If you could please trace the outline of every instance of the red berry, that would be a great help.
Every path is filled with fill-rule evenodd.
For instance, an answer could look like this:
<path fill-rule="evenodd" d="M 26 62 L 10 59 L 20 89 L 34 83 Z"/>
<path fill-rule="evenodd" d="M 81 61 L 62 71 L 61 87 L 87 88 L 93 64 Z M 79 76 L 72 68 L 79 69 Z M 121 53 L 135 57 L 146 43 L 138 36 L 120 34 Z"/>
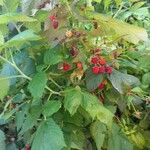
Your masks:
<path fill-rule="evenodd" d="M 91 63 L 93 64 L 97 64 L 99 60 L 99 58 L 95 56 L 91 58 Z"/>
<path fill-rule="evenodd" d="M 52 21 L 52 25 L 54 29 L 57 29 L 59 24 L 58 21 L 58 19 L 57 21 L 56 19 Z"/>
<path fill-rule="evenodd" d="M 71 69 L 71 65 L 67 63 L 63 63 L 63 71 L 69 71 Z"/>
<path fill-rule="evenodd" d="M 99 67 L 99 73 L 105 73 L 105 68 L 106 67 L 103 66 Z"/>
<path fill-rule="evenodd" d="M 77 48 L 76 47 L 72 47 L 72 50 L 71 48 L 70 53 L 72 57 L 76 57 L 78 54 L 79 53 Z"/>
<path fill-rule="evenodd" d="M 50 16 L 49 17 L 50 21 L 52 21 L 56 20 L 56 16 L 52 15 Z"/>
<path fill-rule="evenodd" d="M 109 66 L 105 67 L 105 72 L 109 74 L 111 74 L 113 70 L 113 68 Z"/>
<path fill-rule="evenodd" d="M 31 147 L 28 145 L 26 145 L 25 150 L 31 150 Z"/>
<path fill-rule="evenodd" d="M 103 90 L 105 86 L 105 84 L 101 83 L 100 83 L 98 87 L 98 89 Z"/>
<path fill-rule="evenodd" d="M 93 68 L 92 66 L 92 70 L 93 74 L 98 74 L 99 72 L 99 67 L 98 66 L 94 66 Z"/>
<path fill-rule="evenodd" d="M 82 70 L 83 68 L 83 66 L 81 62 L 77 62 L 76 67 L 77 65 L 77 68 Z"/>
<path fill-rule="evenodd" d="M 106 64 L 106 62 L 105 58 L 101 57 L 99 60 L 99 64 L 104 65 Z"/>

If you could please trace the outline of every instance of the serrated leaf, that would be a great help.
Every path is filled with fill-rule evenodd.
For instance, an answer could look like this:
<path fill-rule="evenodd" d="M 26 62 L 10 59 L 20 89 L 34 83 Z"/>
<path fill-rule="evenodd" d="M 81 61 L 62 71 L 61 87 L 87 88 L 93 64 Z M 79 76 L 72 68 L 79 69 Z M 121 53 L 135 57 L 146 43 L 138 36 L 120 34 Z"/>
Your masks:
<path fill-rule="evenodd" d="M 97 97 L 87 92 L 82 92 L 82 95 L 83 97 L 81 106 L 89 113 L 92 118 L 93 119 L 97 119 L 101 121 L 101 122 L 105 124 L 109 127 L 111 127 L 112 123 L 113 115 L 109 110 L 102 105 L 100 103 Z"/>
<path fill-rule="evenodd" d="M 18 132 L 21 128 L 23 124 L 25 118 L 24 114 L 25 116 L 24 112 L 20 111 L 16 113 L 16 122 L 17 130 Z"/>
<path fill-rule="evenodd" d="M 41 98 L 44 92 L 44 89 L 46 85 L 47 81 L 47 77 L 45 73 L 44 72 L 40 72 L 36 74 L 30 82 L 28 86 L 28 88 L 30 92 L 34 99 L 38 99 Z"/>
<path fill-rule="evenodd" d="M 5 135 L 3 131 L 1 129 L 0 131 L 0 149 L 2 150 L 6 150 L 5 139 Z"/>
<path fill-rule="evenodd" d="M 36 106 L 32 106 L 29 113 L 28 113 L 26 118 L 25 119 L 23 124 L 22 125 L 21 131 L 19 133 L 21 136 L 23 134 L 30 129 L 35 125 L 36 125 L 37 121 L 37 120 L 39 117 L 41 113 L 41 106 L 39 105 L 34 105 Z"/>
<path fill-rule="evenodd" d="M 10 22 L 33 22 L 37 20 L 30 17 L 23 15 L 19 13 L 6 13 L 8 14 L 0 15 L 0 21 L 1 19 L 0 24 L 0 25 L 3 24 L 8 24 Z"/>
<path fill-rule="evenodd" d="M 51 49 L 49 49 L 49 50 L 45 52 L 44 57 L 44 63 L 50 65 L 54 65 L 62 61 L 63 61 L 63 57 L 61 53 L 61 50 L 59 46 L 55 47 Z"/>
<path fill-rule="evenodd" d="M 118 71 L 114 69 L 112 74 L 108 77 L 113 86 L 118 92 L 122 94 L 125 93 L 125 86 L 132 86 L 139 85 L 140 83 L 139 79 L 131 75 L 125 74 Z"/>
<path fill-rule="evenodd" d="M 0 76 L 0 100 L 4 100 L 2 99 L 6 96 L 9 89 L 9 79 L 8 81 L 7 77 L 3 76 Z"/>
<path fill-rule="evenodd" d="M 61 150 L 64 146 L 65 148 L 65 143 L 64 139 L 63 134 L 60 128 L 54 121 L 54 120 L 50 118 L 50 119 L 47 120 L 41 124 L 38 128 L 36 132 L 35 137 L 33 141 L 32 150 Z"/>
<path fill-rule="evenodd" d="M 113 18 L 111 17 L 105 16 L 99 13 L 95 13 L 89 12 L 89 14 L 86 10 L 86 14 L 91 17 L 93 18 L 94 17 L 100 25 L 99 26 L 99 27 L 91 32 L 91 34 L 95 36 L 105 35 L 116 35 L 129 42 L 134 44 L 138 44 L 139 41 L 149 41 L 147 31 L 143 28 L 137 27 L 139 26 L 131 25 L 129 24 Z"/>
<path fill-rule="evenodd" d="M 146 70 L 150 70 L 150 66 L 149 68 L 150 64 L 150 60 L 149 62 L 150 58 L 150 56 L 149 55 L 145 55 L 147 56 L 140 57 L 138 67 L 139 67 Z"/>
<path fill-rule="evenodd" d="M 47 117 L 48 117 L 52 115 L 58 111 L 61 107 L 61 102 L 59 101 L 53 100 L 49 100 L 51 101 L 46 102 L 43 107 L 43 111 L 42 114 Z"/>
<path fill-rule="evenodd" d="M 67 146 L 68 147 L 63 148 L 63 150 L 72 150 L 70 149 L 84 150 L 85 144 L 86 142 L 84 133 L 80 130 L 76 130 L 72 129 L 72 131 L 66 132 L 65 136 L 64 134 L 66 142 Z M 75 132 L 72 132 L 73 131 Z"/>
<path fill-rule="evenodd" d="M 150 72 L 149 72 L 145 74 L 144 74 L 142 78 L 142 83 L 146 85 L 150 85 Z"/>
<path fill-rule="evenodd" d="M 124 137 L 120 131 L 119 125 L 118 127 L 116 124 L 113 124 L 112 133 L 109 138 L 108 141 L 108 150 L 133 150 L 133 146 L 125 136 Z"/>
<path fill-rule="evenodd" d="M 97 147 L 97 150 L 101 150 L 101 146 L 102 147 L 104 142 L 105 136 L 106 132 L 105 134 L 106 130 L 107 130 L 105 125 L 99 121 L 95 121 L 91 126 L 90 130 L 92 135 Z"/>
<path fill-rule="evenodd" d="M 92 73 L 92 72 L 91 68 L 87 70 L 86 73 L 86 79 L 85 77 L 86 82 L 86 86 L 89 91 L 91 91 L 95 90 L 102 81 L 103 79 L 103 75 L 101 74 L 96 75 Z"/>
<path fill-rule="evenodd" d="M 28 42 L 32 41 L 36 41 L 41 39 L 41 37 L 35 34 L 34 31 L 30 30 L 26 30 L 16 35 L 11 39 L 7 42 L 5 43 L 4 47 L 16 47 Z"/>
<path fill-rule="evenodd" d="M 138 148 L 143 149 L 145 144 L 145 140 L 143 136 L 140 132 L 134 132 L 136 133 L 131 133 L 133 134 L 129 135 L 129 138 Z"/>
<path fill-rule="evenodd" d="M 30 58 L 28 52 L 24 50 L 20 52 L 19 52 L 14 55 L 14 60 L 16 64 L 21 71 L 28 76 L 30 76 L 35 73 L 35 64 L 33 60 L 33 59 Z M 11 76 L 19 75 L 19 74 L 13 66 L 12 66 L 8 63 L 4 63 L 0 74 L 2 76 L 10 77 Z M 15 78 L 11 79 L 9 79 L 10 85 L 13 85 L 17 82 L 15 81 L 19 81 Z M 10 59 L 9 61 L 11 61 Z"/>
<path fill-rule="evenodd" d="M 108 109 L 101 105 L 99 101 L 96 96 L 93 95 L 87 92 L 83 91 L 78 87 L 74 88 L 72 88 L 65 91 L 64 107 L 69 111 L 72 116 L 77 110 L 79 106 L 82 106 L 84 110 L 86 110 L 92 118 L 93 119 L 97 119 L 99 120 L 110 127 L 111 127 L 113 115 Z"/>
<path fill-rule="evenodd" d="M 13 0 L 13 4 L 12 2 L 11 4 L 9 0 L 4 0 L 4 6 L 6 7 L 3 7 L 3 13 L 7 13 L 7 12 L 11 13 L 16 12 L 19 4 L 20 0 Z"/>
<path fill-rule="evenodd" d="M 76 112 L 78 108 L 81 104 L 82 98 L 81 92 L 79 88 L 75 88 L 67 90 L 66 89 L 65 94 L 64 105 L 65 109 L 69 111 L 71 115 L 74 115 Z"/>

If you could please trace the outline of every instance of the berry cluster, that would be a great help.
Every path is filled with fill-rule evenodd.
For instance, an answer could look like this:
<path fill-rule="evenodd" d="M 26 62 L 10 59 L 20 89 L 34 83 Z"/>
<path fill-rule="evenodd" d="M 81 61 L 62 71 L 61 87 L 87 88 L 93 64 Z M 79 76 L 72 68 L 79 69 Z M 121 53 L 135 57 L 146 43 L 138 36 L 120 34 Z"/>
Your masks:
<path fill-rule="evenodd" d="M 91 59 L 91 64 L 95 65 L 92 67 L 92 70 L 93 74 L 101 74 L 105 73 L 110 74 L 112 73 L 112 67 L 107 65 L 107 63 L 104 57 L 96 55 L 97 56 L 93 56 Z"/>
<path fill-rule="evenodd" d="M 49 15 L 49 18 L 51 22 L 54 29 L 57 29 L 59 24 L 56 16 L 55 15 L 51 15 L 50 17 Z"/>

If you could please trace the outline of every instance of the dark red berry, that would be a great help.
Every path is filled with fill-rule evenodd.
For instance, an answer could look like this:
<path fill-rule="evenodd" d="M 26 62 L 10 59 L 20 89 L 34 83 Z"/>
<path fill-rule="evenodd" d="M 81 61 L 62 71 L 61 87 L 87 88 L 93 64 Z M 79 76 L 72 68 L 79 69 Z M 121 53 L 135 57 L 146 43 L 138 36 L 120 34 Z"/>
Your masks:
<path fill-rule="evenodd" d="M 105 72 L 109 74 L 111 74 L 113 70 L 113 68 L 109 66 L 105 67 Z"/>
<path fill-rule="evenodd" d="M 71 65 L 67 63 L 63 63 L 63 71 L 65 71 L 65 72 L 70 70 L 71 69 Z"/>
<path fill-rule="evenodd" d="M 99 60 L 100 59 L 96 56 L 95 56 L 91 58 L 91 63 L 93 64 L 97 64 Z"/>
<path fill-rule="evenodd" d="M 82 70 L 83 68 L 83 66 L 81 62 L 77 62 L 76 66 L 77 66 L 78 69 Z"/>
<path fill-rule="evenodd" d="M 98 74 L 99 72 L 99 67 L 98 66 L 94 66 L 93 68 L 92 66 L 92 70 L 93 74 Z"/>
<path fill-rule="evenodd" d="M 52 21 L 56 20 L 56 16 L 52 15 L 50 16 L 49 17 L 50 21 Z"/>
<path fill-rule="evenodd" d="M 106 62 L 105 58 L 101 57 L 99 60 L 99 64 L 104 65 L 106 64 Z"/>
<path fill-rule="evenodd" d="M 105 73 L 105 67 L 104 66 L 100 66 L 99 69 L 99 73 Z"/>
<path fill-rule="evenodd" d="M 77 48 L 76 47 L 72 47 L 72 50 L 71 48 L 70 53 L 72 57 L 76 57 L 78 54 L 79 53 Z"/>
<path fill-rule="evenodd" d="M 101 83 L 100 83 L 98 87 L 98 89 L 103 90 L 105 86 L 105 84 Z"/>
<path fill-rule="evenodd" d="M 57 21 L 56 19 L 52 21 L 52 25 L 54 29 L 57 29 L 59 24 L 58 21 L 58 19 Z"/>

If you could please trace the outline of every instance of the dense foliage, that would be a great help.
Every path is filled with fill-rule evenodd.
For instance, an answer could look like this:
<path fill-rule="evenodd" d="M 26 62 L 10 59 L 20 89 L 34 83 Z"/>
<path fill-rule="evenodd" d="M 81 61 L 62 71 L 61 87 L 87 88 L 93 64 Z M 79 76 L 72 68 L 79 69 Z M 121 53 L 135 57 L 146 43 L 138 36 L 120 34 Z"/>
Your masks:
<path fill-rule="evenodd" d="M 22 149 L 29 150 L 69 150 L 73 149 L 82 150 L 150 150 L 150 55 L 150 42 L 149 38 L 150 28 L 150 20 L 149 5 L 148 1 L 130 0 L 63 0 L 59 1 L 55 0 L 12 0 L 0 0 L 0 128 L 0 150 L 18 150 Z"/>

